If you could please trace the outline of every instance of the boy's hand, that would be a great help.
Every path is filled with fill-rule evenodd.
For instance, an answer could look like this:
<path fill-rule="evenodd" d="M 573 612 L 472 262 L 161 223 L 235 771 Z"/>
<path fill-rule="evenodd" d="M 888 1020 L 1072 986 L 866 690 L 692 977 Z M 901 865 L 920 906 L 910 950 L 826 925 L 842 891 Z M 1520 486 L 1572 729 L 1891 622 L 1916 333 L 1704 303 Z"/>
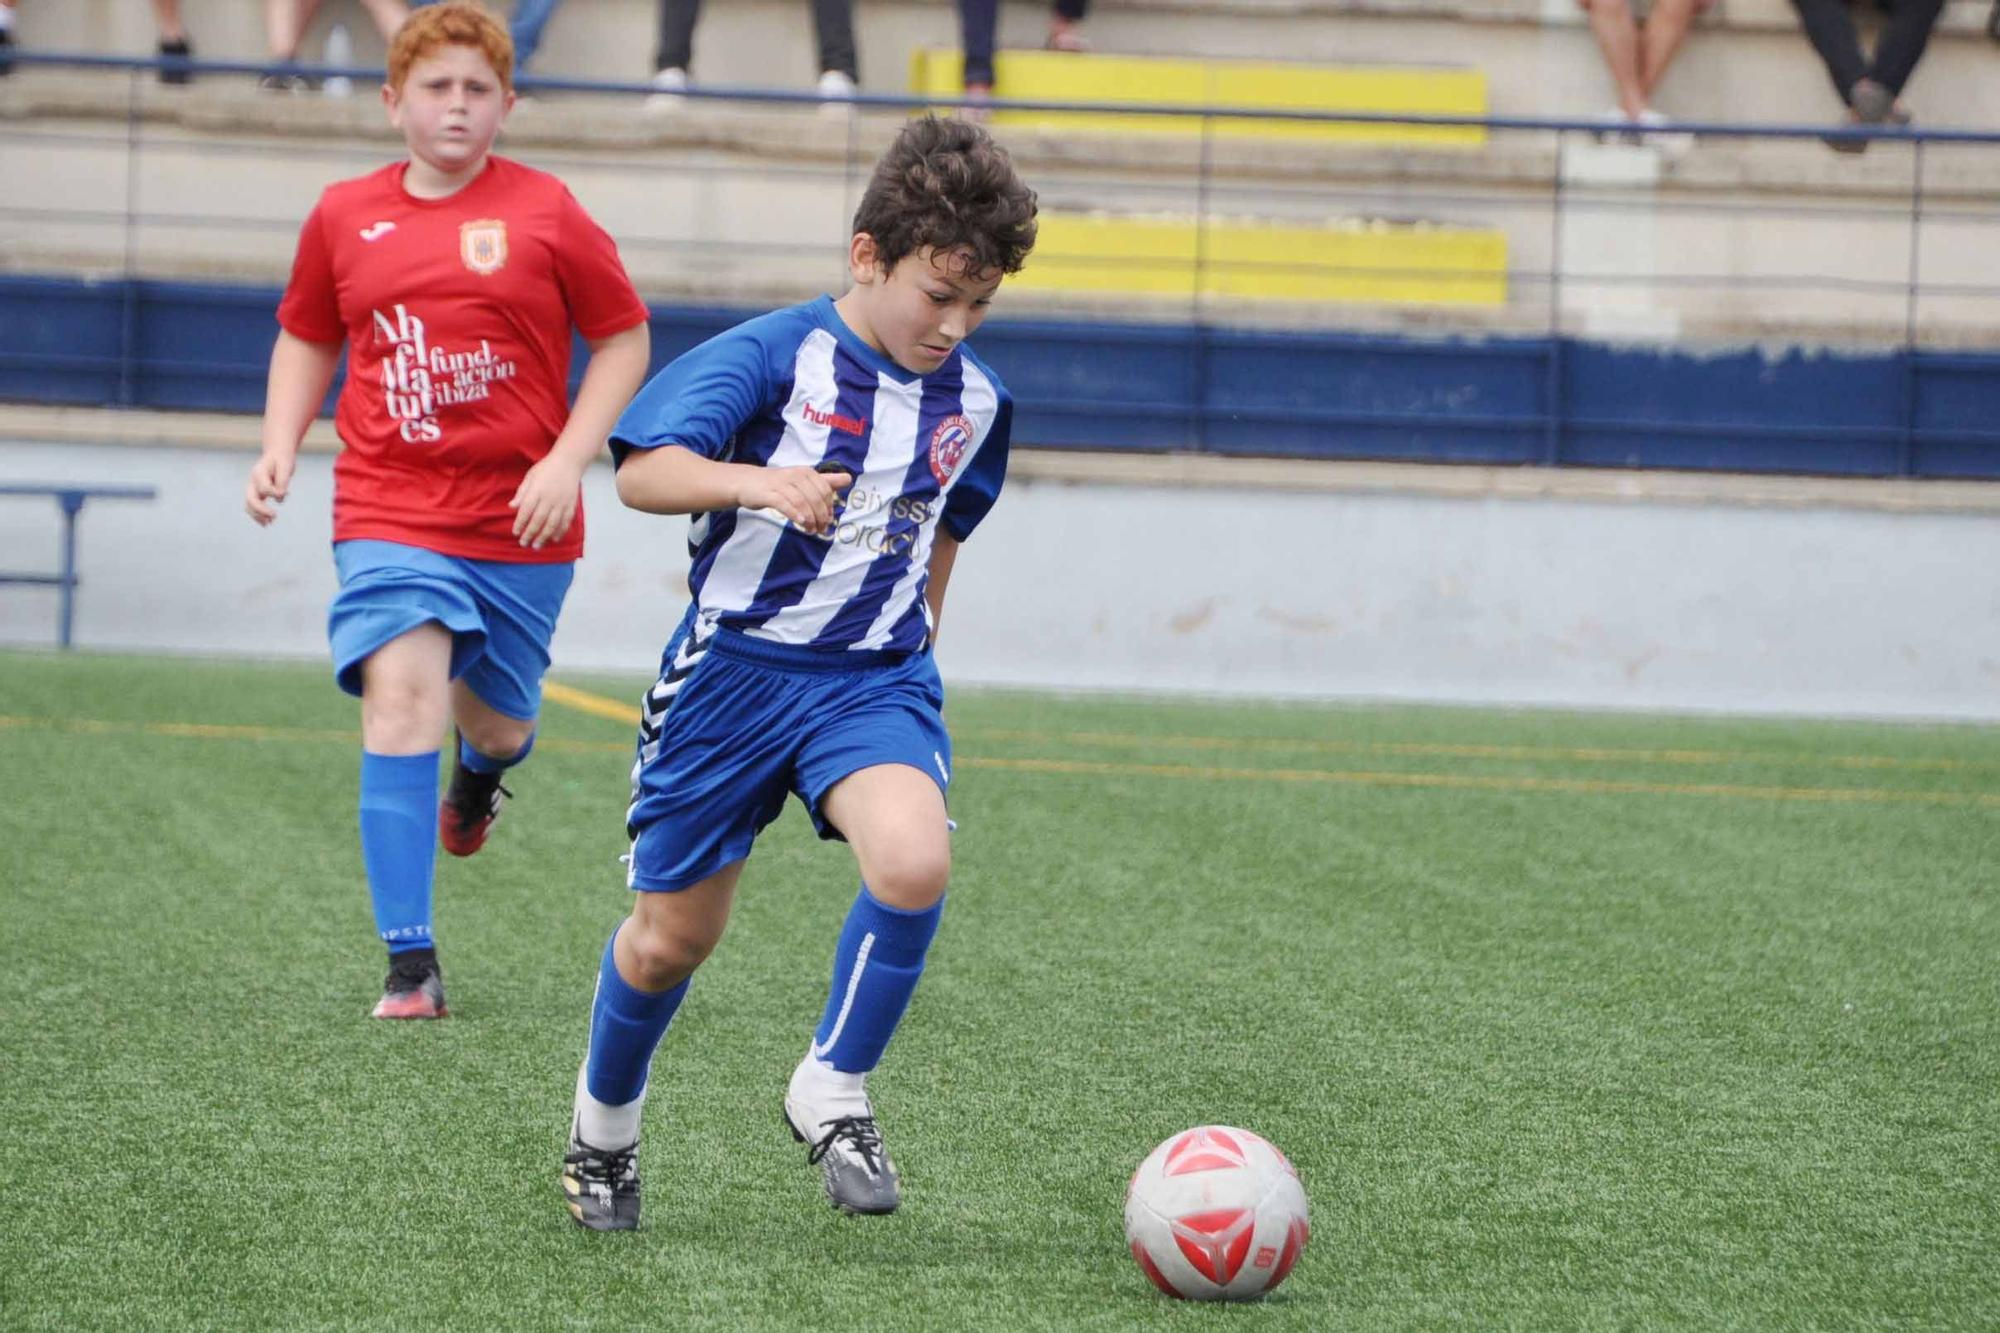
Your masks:
<path fill-rule="evenodd" d="M 530 468 L 509 504 L 517 512 L 512 531 L 523 547 L 538 549 L 550 542 L 560 540 L 567 534 L 577 509 L 579 488 L 585 465 L 572 462 L 552 453 Z"/>
<path fill-rule="evenodd" d="M 833 525 L 835 505 L 840 491 L 852 483 L 853 477 L 845 471 L 818 471 L 809 467 L 776 468 L 748 468 L 737 495 L 737 504 L 744 508 L 773 510 L 802 530 L 817 535 L 826 533 Z"/>
<path fill-rule="evenodd" d="M 261 526 L 268 526 L 277 516 L 276 505 L 286 499 L 296 460 L 292 456 L 263 453 L 250 471 L 245 492 L 245 509 L 249 516 Z"/>

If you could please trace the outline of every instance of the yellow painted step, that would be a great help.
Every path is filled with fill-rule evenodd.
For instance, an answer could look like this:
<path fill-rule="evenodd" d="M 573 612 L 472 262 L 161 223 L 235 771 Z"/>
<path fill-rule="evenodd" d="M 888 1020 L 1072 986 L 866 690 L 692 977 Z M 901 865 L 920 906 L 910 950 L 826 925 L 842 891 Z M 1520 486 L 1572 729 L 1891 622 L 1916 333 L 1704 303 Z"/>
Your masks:
<path fill-rule="evenodd" d="M 1041 291 L 1139 294 L 1188 298 L 1203 296 L 1306 301 L 1500 306 L 1507 298 L 1507 250 L 1504 232 L 1413 223 L 1347 222 L 1313 225 L 1211 217 L 1204 226 L 1191 216 L 1142 216 L 1046 211 L 1040 214 L 1038 240 L 1025 268 L 1009 284 Z"/>
<path fill-rule="evenodd" d="M 1357 65 L 1339 66 L 1244 60 L 1168 58 L 1004 50 L 996 56 L 994 97 L 1008 100 L 1204 106 L 1250 109 L 1479 117 L 1488 114 L 1485 73 L 1471 68 Z M 1250 118 L 1214 120 L 1212 133 L 1223 138 L 1251 137 L 1461 147 L 1483 146 L 1487 133 L 1479 127 L 1331 123 Z M 1007 111 L 994 113 L 995 124 L 1103 132 L 1184 135 L 1201 132 L 1200 116 L 1144 116 L 1112 112 Z M 962 94 L 962 54 L 955 50 L 919 49 L 912 56 L 911 87 L 915 94 L 955 98 Z"/>

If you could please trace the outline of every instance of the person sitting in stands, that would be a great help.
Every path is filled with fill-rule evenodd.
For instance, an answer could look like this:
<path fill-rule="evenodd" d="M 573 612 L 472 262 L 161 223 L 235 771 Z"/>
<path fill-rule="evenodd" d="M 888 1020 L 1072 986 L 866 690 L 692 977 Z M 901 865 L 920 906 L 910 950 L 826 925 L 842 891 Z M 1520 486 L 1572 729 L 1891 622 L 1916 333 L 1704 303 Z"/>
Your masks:
<path fill-rule="evenodd" d="M 646 102 L 649 110 L 661 110 L 677 105 L 689 84 L 693 32 L 699 17 L 701 0 L 658 0 L 659 41 L 652 84 L 657 90 Z M 816 87 L 820 97 L 835 100 L 851 96 L 858 88 L 858 63 L 856 55 L 851 0 L 812 0 L 820 75 Z"/>
<path fill-rule="evenodd" d="M 983 98 L 991 95 L 994 82 L 994 63 L 998 18 L 998 0 L 959 0 L 964 65 L 963 84 L 968 98 Z M 1088 49 L 1080 26 L 1088 11 L 1088 0 L 1053 0 L 1045 43 L 1048 50 L 1078 52 Z"/>
<path fill-rule="evenodd" d="M 1805 31 L 1826 68 L 1837 95 L 1848 108 L 1848 123 L 1859 125 L 1907 124 L 1912 117 L 1899 98 L 1926 48 L 1930 34 L 1942 11 L 1943 0 L 1882 0 L 1888 17 L 1872 56 L 1865 56 L 1846 0 L 1793 0 Z M 1866 150 L 1869 140 L 1858 138 L 1827 139 L 1828 145 L 1839 152 L 1858 153 Z"/>
<path fill-rule="evenodd" d="M 1645 131 L 1666 123 L 1668 119 L 1652 107 L 1653 95 L 1683 43 L 1695 16 L 1707 8 L 1713 0 L 1653 0 L 1642 23 L 1629 0 L 1579 0 L 1616 89 L 1617 104 L 1605 118 L 1624 128 L 1624 136 L 1667 151 L 1682 151 L 1691 146 L 1692 136 Z"/>

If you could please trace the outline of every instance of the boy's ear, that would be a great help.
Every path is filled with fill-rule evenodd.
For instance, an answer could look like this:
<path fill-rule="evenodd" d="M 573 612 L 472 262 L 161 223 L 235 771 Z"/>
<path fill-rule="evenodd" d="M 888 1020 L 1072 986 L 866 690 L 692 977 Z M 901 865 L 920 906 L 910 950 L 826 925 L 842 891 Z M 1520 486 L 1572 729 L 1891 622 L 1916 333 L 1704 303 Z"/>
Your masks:
<path fill-rule="evenodd" d="M 872 234 L 865 232 L 856 232 L 850 241 L 850 276 L 857 285 L 871 285 L 886 279 L 887 273 L 880 260 L 878 247 Z"/>

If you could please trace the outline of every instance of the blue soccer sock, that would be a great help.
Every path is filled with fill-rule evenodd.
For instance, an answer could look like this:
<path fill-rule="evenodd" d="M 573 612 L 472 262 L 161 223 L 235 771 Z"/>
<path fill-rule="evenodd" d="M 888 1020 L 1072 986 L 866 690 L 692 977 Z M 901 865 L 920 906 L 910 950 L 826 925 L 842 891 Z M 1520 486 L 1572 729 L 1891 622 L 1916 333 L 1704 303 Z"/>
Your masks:
<path fill-rule="evenodd" d="M 926 952 L 940 921 L 944 899 L 922 911 L 908 911 L 892 907 L 876 899 L 863 884 L 851 909 L 837 943 L 832 983 L 827 1006 L 815 1036 L 811 1054 L 840 1072 L 860 1074 L 874 1069 L 910 1002 L 922 973 Z"/>
<path fill-rule="evenodd" d="M 460 763 L 470 771 L 483 774 L 493 774 L 502 772 L 524 761 L 533 750 L 537 733 L 531 731 L 527 739 L 517 752 L 510 757 L 498 758 L 486 754 L 476 749 L 460 734 L 458 746 L 458 758 Z"/>
<path fill-rule="evenodd" d="M 593 1147 L 620 1149 L 637 1140 L 639 1105 L 645 1092 L 651 1059 L 688 990 L 691 977 L 662 992 L 637 990 L 619 974 L 615 960 L 616 930 L 603 953 L 592 1013 L 590 1043 L 577 1098 L 579 1135 Z"/>
<path fill-rule="evenodd" d="M 433 947 L 431 911 L 437 828 L 439 751 L 413 755 L 384 755 L 363 750 L 360 779 L 359 820 L 362 848 L 377 929 L 392 953 Z"/>

